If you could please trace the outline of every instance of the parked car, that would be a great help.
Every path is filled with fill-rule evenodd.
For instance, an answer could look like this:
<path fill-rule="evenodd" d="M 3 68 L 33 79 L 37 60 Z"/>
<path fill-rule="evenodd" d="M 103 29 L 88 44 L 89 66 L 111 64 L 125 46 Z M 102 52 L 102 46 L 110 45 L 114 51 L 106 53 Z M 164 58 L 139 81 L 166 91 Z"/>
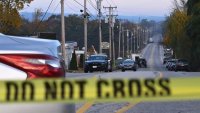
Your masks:
<path fill-rule="evenodd" d="M 167 58 L 166 56 L 163 60 L 163 64 L 166 64 L 168 60 L 171 60 L 173 58 L 169 56 Z"/>
<path fill-rule="evenodd" d="M 60 42 L 55 40 L 39 39 L 27 37 L 23 37 L 11 36 L 0 34 L 0 67 L 1 71 L 0 75 L 0 79 L 21 79 L 23 80 L 36 78 L 63 77 L 65 76 L 65 70 L 63 66 L 63 61 L 59 58 L 58 53 L 58 46 L 60 46 Z"/>
<path fill-rule="evenodd" d="M 116 67 L 117 69 L 121 69 L 122 65 L 122 62 L 125 60 L 121 57 L 119 57 L 118 59 L 117 57 L 116 63 Z"/>
<path fill-rule="evenodd" d="M 176 64 L 177 60 L 178 59 L 171 59 L 169 60 L 168 60 L 166 64 L 166 68 L 171 71 L 171 70 L 175 70 L 173 69 L 175 64 Z"/>
<path fill-rule="evenodd" d="M 189 64 L 187 60 L 183 59 L 178 59 L 178 60 L 175 67 L 174 71 L 190 71 Z"/>
<path fill-rule="evenodd" d="M 137 65 L 134 60 L 128 59 L 127 59 L 123 61 L 121 70 L 123 71 L 121 72 L 125 72 L 127 70 L 131 70 L 136 71 L 137 70 L 137 66 L 135 65 Z"/>
<path fill-rule="evenodd" d="M 89 72 L 98 71 L 112 72 L 112 65 L 111 60 L 109 60 L 107 55 L 97 54 L 99 55 L 92 55 L 88 57 L 87 61 L 85 61 L 84 71 L 85 73 Z"/>
<path fill-rule="evenodd" d="M 168 60 L 165 65 L 165 66 L 168 70 L 168 68 L 171 62 L 171 60 Z"/>
<path fill-rule="evenodd" d="M 168 69 L 170 71 L 174 71 L 176 66 L 176 61 L 173 61 L 169 64 Z"/>
<path fill-rule="evenodd" d="M 145 58 L 140 58 L 139 61 L 139 67 L 142 67 L 147 68 L 147 62 Z"/>

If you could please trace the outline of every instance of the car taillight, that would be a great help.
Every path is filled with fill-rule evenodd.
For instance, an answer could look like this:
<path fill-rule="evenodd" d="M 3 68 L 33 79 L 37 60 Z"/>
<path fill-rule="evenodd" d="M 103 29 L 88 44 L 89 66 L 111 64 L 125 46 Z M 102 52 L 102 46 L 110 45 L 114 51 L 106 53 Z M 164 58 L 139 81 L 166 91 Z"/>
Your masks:
<path fill-rule="evenodd" d="M 4 63 L 8 65 L 23 71 L 27 73 L 28 77 L 27 79 L 38 78 L 58 77 L 64 77 L 65 73 L 64 74 L 64 70 L 60 64 L 60 60 L 57 58 L 52 56 L 40 54 L 27 54 L 29 55 L 23 54 L 1 54 L 0 57 L 0 62 Z M 8 74 L 7 76 L 9 76 Z"/>

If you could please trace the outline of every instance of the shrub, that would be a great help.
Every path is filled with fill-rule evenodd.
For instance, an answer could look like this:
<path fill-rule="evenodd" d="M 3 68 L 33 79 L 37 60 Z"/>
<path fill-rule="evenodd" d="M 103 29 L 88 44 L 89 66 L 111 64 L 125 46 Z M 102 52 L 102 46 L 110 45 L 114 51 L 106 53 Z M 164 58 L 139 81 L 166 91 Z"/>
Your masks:
<path fill-rule="evenodd" d="M 69 69 L 72 70 L 78 70 L 77 64 L 77 60 L 75 52 L 75 49 L 72 55 L 72 58 L 70 62 L 70 66 Z"/>

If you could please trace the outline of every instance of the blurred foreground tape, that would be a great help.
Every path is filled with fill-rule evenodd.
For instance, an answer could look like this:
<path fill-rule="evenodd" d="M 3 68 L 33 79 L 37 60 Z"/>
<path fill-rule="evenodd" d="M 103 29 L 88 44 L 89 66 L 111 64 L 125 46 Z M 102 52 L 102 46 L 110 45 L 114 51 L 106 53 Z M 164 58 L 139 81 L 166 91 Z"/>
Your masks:
<path fill-rule="evenodd" d="M 42 79 L 22 81 L 0 81 L 0 103 L 5 103 L 26 102 L 55 102 L 74 103 L 82 101 L 109 102 L 117 102 L 124 101 L 129 102 L 144 101 L 142 102 L 149 101 L 171 101 L 194 100 L 200 100 L 200 77 L 192 77 L 184 78 L 178 77 L 180 78 L 164 78 L 150 79 L 152 78 L 144 79 L 108 79 L 110 80 L 104 79 L 100 80 L 94 79 L 75 80 L 63 79 Z"/>

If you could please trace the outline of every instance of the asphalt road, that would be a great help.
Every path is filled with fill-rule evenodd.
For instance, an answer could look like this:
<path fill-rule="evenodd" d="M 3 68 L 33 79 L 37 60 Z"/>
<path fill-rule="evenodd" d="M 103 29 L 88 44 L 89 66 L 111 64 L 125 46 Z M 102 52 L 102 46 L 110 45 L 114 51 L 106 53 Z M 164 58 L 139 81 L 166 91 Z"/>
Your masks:
<path fill-rule="evenodd" d="M 149 77 L 147 78 L 166 77 L 185 77 L 196 76 L 200 76 L 200 72 L 173 72 L 167 71 L 162 63 L 163 55 L 163 49 L 162 45 L 158 44 L 161 37 L 160 35 L 153 36 L 154 42 L 155 43 L 151 43 L 146 46 L 141 53 L 142 56 L 146 59 L 148 64 L 147 68 L 141 68 L 136 71 L 137 72 L 131 71 L 121 72 L 120 70 L 110 73 L 99 72 L 91 73 L 67 73 L 66 77 L 78 79 L 83 78 L 89 78 L 93 77 L 100 78 L 144 78 Z M 130 113 L 200 113 L 200 101 L 184 101 L 182 102 L 140 102 L 136 104 L 126 103 L 87 103 L 76 104 L 76 110 L 79 111 L 84 108 L 86 108 L 81 112 L 92 113 L 123 113 L 121 112 Z"/>
<path fill-rule="evenodd" d="M 139 102 L 134 104 L 126 102 L 122 103 L 100 103 L 90 102 L 82 103 L 74 105 L 73 104 L 69 105 L 55 103 L 45 104 L 10 104 L 0 104 L 0 113 L 74 113 L 72 112 L 68 112 L 70 107 L 72 111 L 75 109 L 77 113 L 200 113 L 200 101 L 183 101 L 181 102 Z M 170 72 L 166 70 L 162 63 L 163 55 L 163 47 L 158 43 L 161 37 L 162 36 L 158 35 L 153 37 L 154 41 L 154 43 L 149 44 L 145 47 L 141 53 L 141 54 L 145 59 L 146 57 L 147 63 L 148 63 L 147 68 L 141 68 L 136 71 L 137 72 L 131 71 L 121 72 L 120 70 L 109 73 L 100 72 L 90 73 L 66 73 L 66 78 L 78 79 L 85 78 L 90 78 L 94 77 L 99 78 L 144 78 L 149 77 L 153 78 L 160 77 L 181 77 L 200 76 L 200 73 L 196 72 Z"/>

